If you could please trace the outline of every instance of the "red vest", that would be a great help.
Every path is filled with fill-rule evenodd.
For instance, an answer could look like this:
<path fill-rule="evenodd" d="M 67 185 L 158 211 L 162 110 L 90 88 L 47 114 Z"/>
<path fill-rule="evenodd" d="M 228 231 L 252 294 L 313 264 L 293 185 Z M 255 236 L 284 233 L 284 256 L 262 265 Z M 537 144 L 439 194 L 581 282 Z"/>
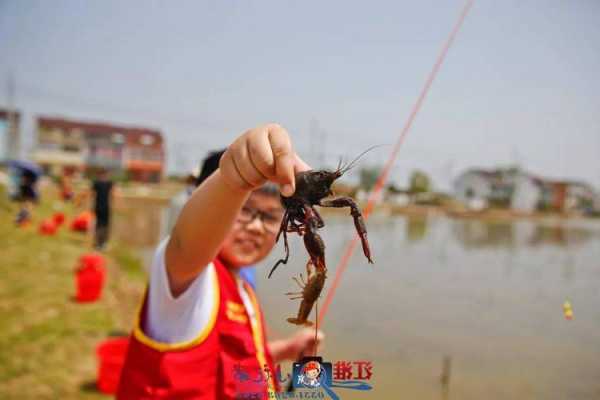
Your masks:
<path fill-rule="evenodd" d="M 153 399 L 178 399 L 182 400 L 252 398 L 261 399 L 274 398 L 274 393 L 277 389 L 273 362 L 267 348 L 262 314 L 252 288 L 245 284 L 256 314 L 256 323 L 252 324 L 241 299 L 235 278 L 219 260 L 215 259 L 213 263 L 215 268 L 211 271 L 214 281 L 214 308 L 208 324 L 193 340 L 183 343 L 160 343 L 146 336 L 143 329 L 146 318 L 147 294 L 145 295 L 140 314 L 131 338 L 128 352 L 121 376 L 117 399 L 122 400 Z M 270 373 L 265 373 L 266 366 Z"/>

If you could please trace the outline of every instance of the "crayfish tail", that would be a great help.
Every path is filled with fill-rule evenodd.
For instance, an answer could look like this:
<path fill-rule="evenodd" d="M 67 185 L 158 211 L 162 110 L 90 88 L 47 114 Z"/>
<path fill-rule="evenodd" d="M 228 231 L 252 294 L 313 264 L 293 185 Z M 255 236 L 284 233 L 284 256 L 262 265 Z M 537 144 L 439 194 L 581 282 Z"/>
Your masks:
<path fill-rule="evenodd" d="M 309 327 L 313 326 L 314 324 L 313 322 L 306 320 L 302 320 L 294 317 L 292 318 L 288 318 L 287 321 L 292 324 L 299 325 L 303 325 Z"/>

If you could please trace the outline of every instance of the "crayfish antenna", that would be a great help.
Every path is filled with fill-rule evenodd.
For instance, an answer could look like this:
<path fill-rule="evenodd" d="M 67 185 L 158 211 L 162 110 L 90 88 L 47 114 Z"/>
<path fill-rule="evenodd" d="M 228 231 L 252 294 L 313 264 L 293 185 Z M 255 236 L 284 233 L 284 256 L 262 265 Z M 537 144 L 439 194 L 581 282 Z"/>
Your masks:
<path fill-rule="evenodd" d="M 375 145 L 370 147 L 366 150 L 361 153 L 354 159 L 340 170 L 338 169 L 340 176 L 344 174 L 354 167 L 357 161 L 366 154 L 374 149 L 379 147 L 386 146 L 386 144 L 378 144 L 380 145 Z"/>
<path fill-rule="evenodd" d="M 341 156 L 339 160 L 338 165 L 336 169 L 336 172 L 339 173 L 341 171 L 342 167 L 343 160 L 343 156 Z"/>

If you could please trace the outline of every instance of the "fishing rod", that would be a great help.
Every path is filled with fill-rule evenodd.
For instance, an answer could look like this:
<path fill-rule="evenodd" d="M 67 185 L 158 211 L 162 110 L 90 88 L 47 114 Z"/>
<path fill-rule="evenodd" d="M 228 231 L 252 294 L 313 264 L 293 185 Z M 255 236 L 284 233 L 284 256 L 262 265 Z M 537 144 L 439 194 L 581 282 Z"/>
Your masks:
<path fill-rule="evenodd" d="M 366 207 L 363 211 L 363 217 L 366 222 L 374 206 L 377 198 L 388 178 L 392 166 L 396 160 L 399 151 L 421 107 L 440 68 L 444 61 L 450 47 L 454 41 L 466 17 L 475 0 L 467 0 L 463 7 L 458 19 L 441 50 L 425 83 L 404 125 L 388 159 L 376 182 L 374 187 L 369 196 Z M 325 300 L 317 317 L 318 325 L 322 326 L 326 314 L 332 301 L 343 274 L 358 243 L 359 239 L 356 234 L 346 247 L 344 254 L 337 267 L 335 276 L 331 286 L 327 293 Z"/>

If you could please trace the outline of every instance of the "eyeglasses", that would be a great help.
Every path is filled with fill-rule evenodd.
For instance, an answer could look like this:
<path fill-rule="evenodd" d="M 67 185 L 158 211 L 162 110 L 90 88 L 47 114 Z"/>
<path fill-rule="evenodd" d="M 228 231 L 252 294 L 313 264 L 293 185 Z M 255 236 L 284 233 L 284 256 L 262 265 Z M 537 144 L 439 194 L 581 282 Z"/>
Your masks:
<path fill-rule="evenodd" d="M 238 222 L 245 225 L 249 224 L 257 218 L 261 220 L 264 227 L 267 232 L 273 234 L 278 232 L 281 224 L 281 215 L 262 211 L 254 208 L 243 206 L 238 216 Z"/>

